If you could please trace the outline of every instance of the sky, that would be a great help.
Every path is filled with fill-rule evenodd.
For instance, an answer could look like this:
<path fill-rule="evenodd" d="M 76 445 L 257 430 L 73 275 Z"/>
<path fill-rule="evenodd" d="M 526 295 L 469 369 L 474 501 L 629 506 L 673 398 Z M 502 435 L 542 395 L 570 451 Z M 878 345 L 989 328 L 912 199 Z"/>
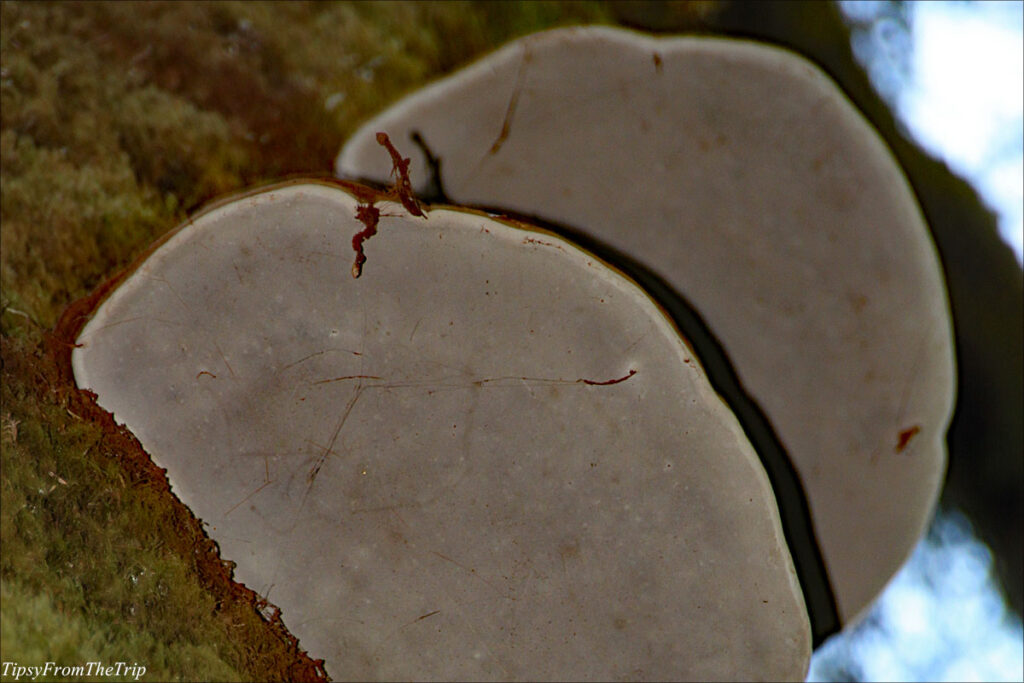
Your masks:
<path fill-rule="evenodd" d="M 899 16 L 890 2 L 841 2 L 844 13 L 852 19 L 872 20 L 871 30 L 855 32 L 854 47 L 880 92 L 915 139 L 972 183 L 999 217 L 1000 231 L 1020 262 L 1024 261 L 1024 163 L 1022 157 L 1024 122 L 1024 2 L 906 2 L 906 16 Z M 954 511 L 937 517 L 929 533 L 860 625 L 829 640 L 814 655 L 808 680 L 1024 681 L 1024 633 L 1019 619 L 1007 611 L 992 577 L 991 551 L 975 538 L 968 520 Z"/>
<path fill-rule="evenodd" d="M 1024 261 L 1024 166 L 1021 153 L 1024 136 L 1024 47 L 1022 3 L 997 1 L 970 3 L 910 3 L 912 46 L 910 85 L 897 100 L 897 111 L 918 141 L 947 160 L 951 167 L 972 181 L 993 209 L 999 213 L 1001 235 L 1012 245 L 1019 263 Z"/>
<path fill-rule="evenodd" d="M 1019 263 L 1024 262 L 1024 164 L 1021 153 L 1024 145 L 1024 2 L 907 2 L 906 25 L 902 25 L 892 3 L 857 0 L 839 3 L 849 18 L 874 21 L 870 32 L 854 31 L 854 51 L 868 69 L 875 86 L 891 105 L 914 139 L 975 185 L 991 208 L 998 212 L 1002 237 L 1012 246 Z"/>
<path fill-rule="evenodd" d="M 904 569 L 893 580 L 870 614 L 852 632 L 839 634 L 825 643 L 814 655 L 808 680 L 929 681 L 1021 681 L 1024 676 L 1024 637 L 1020 621 L 1009 614 L 991 578 L 992 558 L 988 548 L 975 538 L 968 519 L 954 511 L 939 517 Z"/>

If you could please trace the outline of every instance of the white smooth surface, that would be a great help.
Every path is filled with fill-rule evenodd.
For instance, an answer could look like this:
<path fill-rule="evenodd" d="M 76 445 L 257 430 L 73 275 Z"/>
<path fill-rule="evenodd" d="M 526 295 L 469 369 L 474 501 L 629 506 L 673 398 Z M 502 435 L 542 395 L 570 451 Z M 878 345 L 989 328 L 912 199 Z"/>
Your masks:
<path fill-rule="evenodd" d="M 870 603 L 909 554 L 930 518 L 945 470 L 945 434 L 952 411 L 955 380 L 950 319 L 936 252 L 905 178 L 880 139 L 826 76 L 810 63 L 790 53 L 750 42 L 699 38 L 652 38 L 622 30 L 587 26 L 531 35 L 411 96 L 364 125 L 344 146 L 336 164 L 339 175 L 385 180 L 389 161 L 372 140 L 378 130 L 411 149 L 413 187 L 424 188 L 426 163 L 408 139 L 418 130 L 441 162 L 444 189 L 453 201 L 507 209 L 576 227 L 641 261 L 689 299 L 722 343 L 748 392 L 762 407 L 791 456 L 807 492 L 814 523 L 844 620 L 852 620 Z M 901 450 L 901 434 L 917 430 Z"/>
<path fill-rule="evenodd" d="M 285 625 L 335 679 L 803 679 L 811 650 L 807 618 L 766 475 L 732 414 L 716 396 L 676 330 L 638 287 L 576 247 L 548 234 L 522 230 L 467 212 L 432 211 L 427 219 L 408 217 L 399 204 L 382 204 L 381 232 L 366 243 L 367 260 L 360 280 L 350 277 L 356 201 L 342 189 L 320 184 L 292 184 L 249 195 L 196 217 L 161 247 L 96 311 L 72 356 L 76 379 L 133 431 L 168 475 L 173 491 L 206 523 L 224 558 L 237 563 L 235 577 L 280 607 Z"/>

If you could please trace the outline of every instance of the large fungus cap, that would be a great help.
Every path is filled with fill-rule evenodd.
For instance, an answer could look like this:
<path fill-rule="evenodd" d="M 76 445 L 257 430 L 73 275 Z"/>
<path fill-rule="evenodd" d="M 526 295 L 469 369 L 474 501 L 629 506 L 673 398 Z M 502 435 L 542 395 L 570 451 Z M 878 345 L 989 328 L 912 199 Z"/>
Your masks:
<path fill-rule="evenodd" d="M 279 606 L 284 622 L 333 677 L 359 679 L 803 679 L 811 647 L 807 618 L 766 474 L 733 415 L 713 391 L 677 329 L 634 283 L 567 241 L 467 211 L 433 210 L 427 218 L 409 216 L 400 203 L 322 183 L 300 183 L 252 193 L 196 216 L 149 257 L 100 307 L 82 333 L 72 359 L 77 381 L 134 431 L 170 479 L 172 490 L 206 523 L 224 558 L 237 563 L 235 577 Z M 360 279 L 351 278 L 352 235 L 363 231 L 371 199 L 379 213 L 378 234 L 363 244 L 367 258 Z"/>
<path fill-rule="evenodd" d="M 700 38 L 653 38 L 609 28 L 573 28 L 529 36 L 398 103 L 356 133 L 338 156 L 338 173 L 350 177 L 385 179 L 388 168 L 373 150 L 368 132 L 384 129 L 406 146 L 415 131 L 437 159 L 444 193 L 454 201 L 514 211 L 575 228 L 642 262 L 688 299 L 721 342 L 746 390 L 767 416 L 802 480 L 841 616 L 849 620 L 866 607 L 908 555 L 931 515 L 945 468 L 945 434 L 953 406 L 954 374 L 950 319 L 936 252 L 905 178 L 881 140 L 833 83 L 812 64 L 786 51 L 749 42 Z M 413 187 L 427 189 L 429 164 L 413 149 Z"/>

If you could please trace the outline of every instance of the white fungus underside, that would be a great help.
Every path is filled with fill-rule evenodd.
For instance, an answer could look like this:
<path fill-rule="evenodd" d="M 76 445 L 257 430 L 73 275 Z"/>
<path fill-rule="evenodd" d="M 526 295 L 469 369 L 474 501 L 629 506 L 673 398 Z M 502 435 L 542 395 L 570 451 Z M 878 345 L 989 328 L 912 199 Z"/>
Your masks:
<path fill-rule="evenodd" d="M 571 245 L 547 234 L 512 228 L 477 214 L 443 211 L 411 219 L 398 204 L 383 204 L 380 233 L 366 243 L 367 262 L 360 280 L 350 277 L 356 201 L 343 190 L 319 184 L 298 184 L 257 193 L 198 216 L 155 252 L 101 307 L 82 333 L 72 359 L 77 381 L 135 433 L 159 466 L 167 468 L 173 492 L 203 520 L 225 559 L 237 562 L 235 577 L 280 607 L 285 624 L 336 679 L 803 679 L 809 655 L 809 627 L 769 484 L 754 452 L 669 321 L 635 285 Z"/>
<path fill-rule="evenodd" d="M 688 298 L 721 342 L 745 388 L 765 412 L 800 473 L 842 618 L 851 620 L 869 604 L 908 555 L 927 524 L 944 477 L 946 431 L 952 411 L 955 381 L 950 320 L 938 258 L 909 186 L 885 145 L 832 82 L 811 63 L 783 50 L 743 41 L 699 38 L 653 38 L 617 29 L 587 26 L 532 35 L 407 98 L 366 124 L 347 142 L 337 162 L 339 176 L 386 179 L 388 158 L 375 148 L 373 133 L 383 131 L 410 150 L 413 187 L 423 190 L 429 167 L 408 136 L 417 130 L 440 160 L 445 192 L 453 201 L 512 210 L 572 226 L 639 260 Z M 914 433 L 901 450 L 901 434 Z"/>

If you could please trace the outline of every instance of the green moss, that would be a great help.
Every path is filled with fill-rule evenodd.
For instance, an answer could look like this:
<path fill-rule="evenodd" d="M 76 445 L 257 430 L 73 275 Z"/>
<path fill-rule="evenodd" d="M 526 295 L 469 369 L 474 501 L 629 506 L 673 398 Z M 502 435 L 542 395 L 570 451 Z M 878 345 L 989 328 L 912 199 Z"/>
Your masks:
<path fill-rule="evenodd" d="M 231 4 L 231 11 L 256 35 L 274 34 L 282 48 L 278 54 L 284 69 L 307 76 L 316 85 L 318 105 L 326 108 L 327 102 L 333 103 L 328 114 L 339 135 L 339 142 L 350 134 L 360 123 L 408 92 L 459 67 L 519 35 L 564 24 L 607 23 L 610 17 L 603 2 L 413 2 L 292 3 L 282 6 L 253 3 Z"/>
<path fill-rule="evenodd" d="M 173 528 L 167 503 L 146 481 L 134 481 L 123 470 L 102 429 L 75 416 L 57 402 L 44 399 L 17 380 L 3 385 L 2 440 L 2 466 L 0 541 L 3 547 L 0 569 L 3 580 L 3 660 L 34 664 L 52 661 L 69 665 L 89 661 L 141 661 L 157 680 L 187 679 L 236 680 L 248 678 L 237 669 L 249 656 L 211 616 L 216 613 L 215 599 L 201 585 L 189 559 L 168 547 L 163 538 Z M 24 363 L 24 349 L 6 347 L 5 362 Z"/>
<path fill-rule="evenodd" d="M 233 681 L 242 680 L 237 672 L 223 662 L 209 645 L 173 642 L 169 645 L 155 640 L 150 632 L 110 627 L 66 608 L 60 608 L 45 594 L 34 593 L 16 582 L 3 581 L 0 585 L 0 597 L 5 605 L 0 620 L 3 660 L 36 666 L 50 662 L 63 666 L 84 665 L 89 662 L 101 662 L 108 666 L 122 662 L 126 665 L 146 666 L 145 680 L 200 680 Z M 93 675 L 76 679 L 88 681 L 118 680 L 127 681 L 136 680 L 132 675 L 105 677 Z M 67 680 L 65 676 L 41 675 L 35 681 L 52 681 Z M 138 659 L 141 652 L 145 658 L 145 665 Z"/>
<path fill-rule="evenodd" d="M 173 217 L 152 189 L 139 187 L 124 154 L 98 158 L 95 163 L 77 165 L 68 158 L 67 152 L 40 145 L 30 137 L 11 130 L 0 131 L 0 152 L 4 161 L 0 177 L 3 183 L 0 205 L 4 218 L 0 244 L 3 252 L 0 262 L 0 272 L 5 296 L 17 297 L 30 315 L 47 326 L 52 325 L 60 308 L 71 298 L 83 295 L 152 240 L 158 232 L 172 224 Z"/>
<path fill-rule="evenodd" d="M 121 147 L 127 155 L 136 178 L 183 205 L 191 206 L 203 198 L 217 195 L 236 185 L 247 160 L 245 152 L 233 143 L 228 123 L 218 114 L 199 110 L 192 103 L 149 85 L 126 93 L 115 117 Z"/>
<path fill-rule="evenodd" d="M 72 662 L 103 660 L 103 635 L 92 630 L 82 617 L 62 611 L 45 595 L 34 593 L 19 583 L 3 580 L 0 584 L 0 595 L 4 608 L 0 616 L 0 656 L 2 660 L 35 665 L 49 661 Z"/>

